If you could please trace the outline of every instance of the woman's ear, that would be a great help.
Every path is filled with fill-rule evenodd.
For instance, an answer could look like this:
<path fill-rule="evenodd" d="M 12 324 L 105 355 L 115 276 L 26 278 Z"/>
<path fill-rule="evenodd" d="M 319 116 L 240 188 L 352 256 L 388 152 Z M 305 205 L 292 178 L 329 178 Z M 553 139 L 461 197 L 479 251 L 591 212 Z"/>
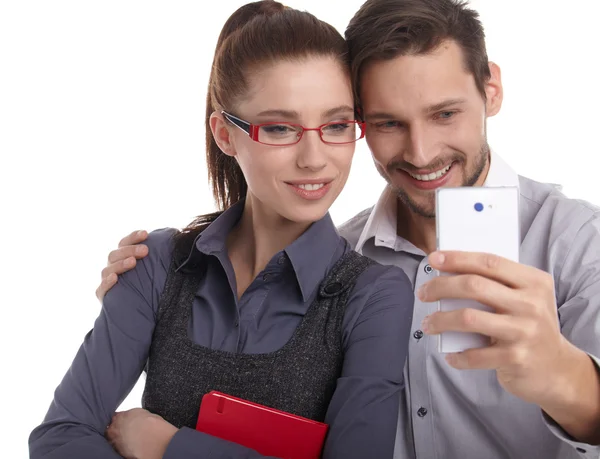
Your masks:
<path fill-rule="evenodd" d="M 236 156 L 232 133 L 226 121 L 220 112 L 214 111 L 210 117 L 210 127 L 216 143 L 223 153 L 229 156 Z"/>

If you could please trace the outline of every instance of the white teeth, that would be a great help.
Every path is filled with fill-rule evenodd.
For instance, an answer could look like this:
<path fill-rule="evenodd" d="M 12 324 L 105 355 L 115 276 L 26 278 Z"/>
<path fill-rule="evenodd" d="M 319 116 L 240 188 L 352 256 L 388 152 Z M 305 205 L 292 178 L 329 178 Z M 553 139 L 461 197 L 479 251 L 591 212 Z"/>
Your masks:
<path fill-rule="evenodd" d="M 420 181 L 430 181 L 435 180 L 440 178 L 447 173 L 451 166 L 451 164 L 444 168 L 435 172 L 428 174 L 423 175 L 419 174 L 415 174 L 409 173 L 410 176 Z"/>
<path fill-rule="evenodd" d="M 323 184 L 298 184 L 297 187 L 307 191 L 315 191 L 323 187 L 325 185 Z"/>

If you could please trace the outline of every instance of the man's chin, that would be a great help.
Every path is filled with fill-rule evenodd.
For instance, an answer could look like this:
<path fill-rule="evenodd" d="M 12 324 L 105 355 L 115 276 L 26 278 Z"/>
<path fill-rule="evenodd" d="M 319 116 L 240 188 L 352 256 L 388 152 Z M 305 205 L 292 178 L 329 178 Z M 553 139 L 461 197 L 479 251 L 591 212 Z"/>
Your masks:
<path fill-rule="evenodd" d="M 403 190 L 401 189 L 397 189 L 396 194 L 406 209 L 416 215 L 425 218 L 435 218 L 435 191 L 429 192 L 430 196 L 412 196 Z"/>

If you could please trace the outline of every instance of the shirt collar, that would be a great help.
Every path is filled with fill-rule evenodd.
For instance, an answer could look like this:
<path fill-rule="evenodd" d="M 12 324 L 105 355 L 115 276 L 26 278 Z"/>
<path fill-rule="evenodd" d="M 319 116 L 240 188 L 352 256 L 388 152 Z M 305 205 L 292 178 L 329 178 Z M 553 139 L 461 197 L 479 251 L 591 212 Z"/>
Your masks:
<path fill-rule="evenodd" d="M 324 217 L 314 223 L 297 239 L 283 250 L 290 260 L 304 301 L 308 301 L 312 293 L 326 275 L 329 269 L 333 257 L 341 239 L 328 212 Z M 208 255 L 215 255 L 225 250 L 228 235 L 238 222 L 242 215 L 244 207 L 243 199 L 224 212 L 201 233 L 197 236 L 192 249 L 188 257 L 178 269 L 191 262 L 199 252 Z M 279 257 L 283 253 L 279 253 L 274 256 Z"/>
<path fill-rule="evenodd" d="M 338 248 L 341 239 L 328 212 L 324 217 L 314 223 L 297 239 L 285 249 L 286 255 L 290 258 L 304 301 L 308 301 L 312 293 L 326 276 L 332 263 L 332 259 Z"/>
<path fill-rule="evenodd" d="M 374 239 L 375 246 L 383 246 L 397 250 L 405 250 L 411 252 L 420 251 L 407 241 L 397 236 L 397 199 L 390 186 L 386 186 L 376 204 L 372 210 L 365 226 L 359 237 L 355 250 L 361 252 L 367 240 Z M 519 176 L 498 154 L 491 150 L 490 157 L 490 167 L 483 187 L 519 187 Z"/>
<path fill-rule="evenodd" d="M 187 256 L 183 262 L 176 268 L 176 271 L 189 269 L 193 271 L 201 262 L 201 258 L 202 254 L 211 255 L 215 255 L 222 251 L 226 248 L 226 241 L 229 233 L 237 223 L 242 214 L 244 206 L 244 200 L 241 200 L 222 213 L 212 222 L 201 233 L 197 235 Z"/>
<path fill-rule="evenodd" d="M 397 199 L 390 186 L 386 186 L 374 207 L 370 213 L 365 226 L 358 239 L 355 250 L 361 252 L 366 242 L 374 237 L 374 243 L 378 246 L 382 245 L 390 248 L 394 248 L 397 237 Z"/>
<path fill-rule="evenodd" d="M 519 187 L 519 178 L 517 173 L 496 153 L 492 149 L 491 154 L 491 161 L 487 176 L 483 186 L 486 187 Z"/>

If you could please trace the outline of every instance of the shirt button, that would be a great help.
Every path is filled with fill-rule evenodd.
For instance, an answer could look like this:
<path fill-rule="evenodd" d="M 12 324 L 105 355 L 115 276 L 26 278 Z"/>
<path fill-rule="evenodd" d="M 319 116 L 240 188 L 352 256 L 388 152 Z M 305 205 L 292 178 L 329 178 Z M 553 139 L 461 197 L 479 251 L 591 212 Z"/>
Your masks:
<path fill-rule="evenodd" d="M 424 334 L 422 330 L 416 330 L 413 335 L 413 337 L 417 340 L 419 340 L 423 338 Z"/>
<path fill-rule="evenodd" d="M 239 319 L 236 319 L 234 325 L 236 328 L 239 327 Z"/>
<path fill-rule="evenodd" d="M 426 266 L 425 264 L 424 270 L 426 274 L 430 274 L 433 270 L 431 266 L 428 263 Z"/>
<path fill-rule="evenodd" d="M 419 417 L 423 417 L 426 416 L 427 412 L 427 409 L 423 407 L 420 407 L 417 413 Z"/>
<path fill-rule="evenodd" d="M 585 449 L 578 447 L 577 446 L 576 450 L 581 453 L 585 454 L 587 451 Z"/>

